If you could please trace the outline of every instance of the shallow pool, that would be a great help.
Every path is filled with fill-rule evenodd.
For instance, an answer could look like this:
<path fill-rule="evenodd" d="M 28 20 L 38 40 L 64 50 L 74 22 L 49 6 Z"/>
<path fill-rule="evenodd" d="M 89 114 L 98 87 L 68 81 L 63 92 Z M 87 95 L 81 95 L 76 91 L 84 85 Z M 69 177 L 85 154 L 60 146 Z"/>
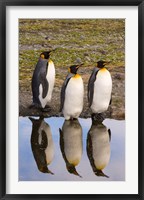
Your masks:
<path fill-rule="evenodd" d="M 125 122 L 123 119 L 122 121 L 110 119 L 105 119 L 103 124 L 92 124 L 91 119 L 82 119 L 80 118 L 71 122 L 65 120 L 61 117 L 54 117 L 41 119 L 35 118 L 30 120 L 28 117 L 19 117 L 19 181 L 125 181 Z"/>

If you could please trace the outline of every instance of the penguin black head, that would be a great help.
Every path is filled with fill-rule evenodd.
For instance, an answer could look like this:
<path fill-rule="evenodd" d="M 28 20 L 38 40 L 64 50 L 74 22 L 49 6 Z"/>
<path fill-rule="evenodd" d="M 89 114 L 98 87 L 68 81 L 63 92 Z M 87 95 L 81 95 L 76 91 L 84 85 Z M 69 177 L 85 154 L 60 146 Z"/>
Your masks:
<path fill-rule="evenodd" d="M 49 50 L 51 51 L 46 51 L 41 53 L 40 56 L 42 59 L 49 59 L 50 55 L 50 53 L 54 50 Z"/>
<path fill-rule="evenodd" d="M 73 74 L 76 74 L 79 67 L 83 65 L 83 62 L 82 64 L 74 65 L 70 66 L 69 68 L 69 72 Z"/>
<path fill-rule="evenodd" d="M 75 168 L 75 166 L 71 164 L 67 164 L 66 166 L 69 173 L 73 174 L 77 176 L 81 177 L 81 175 L 79 175 Z"/>
<path fill-rule="evenodd" d="M 97 62 L 97 66 L 98 68 L 102 68 L 107 64 L 110 62 L 103 61 L 101 60 Z"/>
<path fill-rule="evenodd" d="M 97 170 L 95 173 L 95 175 L 104 177 L 109 178 L 109 176 L 108 176 L 101 171 L 103 170 Z"/>
<path fill-rule="evenodd" d="M 49 173 L 53 175 L 54 173 L 50 171 L 47 167 L 48 166 L 42 166 L 39 170 L 44 173 Z"/>

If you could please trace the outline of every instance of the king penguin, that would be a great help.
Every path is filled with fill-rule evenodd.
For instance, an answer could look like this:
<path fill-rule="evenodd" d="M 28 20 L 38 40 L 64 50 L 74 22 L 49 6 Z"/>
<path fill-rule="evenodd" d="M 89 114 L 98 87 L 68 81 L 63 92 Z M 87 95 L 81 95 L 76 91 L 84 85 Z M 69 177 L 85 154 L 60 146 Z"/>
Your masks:
<path fill-rule="evenodd" d="M 82 156 L 83 147 L 82 140 L 82 128 L 78 120 L 78 119 L 76 120 L 65 120 L 63 125 L 62 128 L 63 129 L 59 129 L 60 135 L 60 147 L 63 158 L 66 164 L 66 167 L 69 173 L 73 174 L 77 176 L 81 177 L 78 172 L 77 173 L 76 166 L 80 163 Z"/>
<path fill-rule="evenodd" d="M 29 117 L 32 123 L 32 127 L 31 142 L 31 146 L 34 157 L 38 168 L 40 172 L 44 173 L 48 173 L 53 174 L 53 172 L 52 172 L 48 169 L 48 165 L 53 161 L 54 153 L 54 145 L 51 130 L 50 126 L 46 123 L 42 117 L 39 118 L 41 119 L 36 119 Z"/>
<path fill-rule="evenodd" d="M 73 65 L 69 67 L 69 73 L 66 78 L 63 84 L 61 91 L 61 99 L 60 112 L 63 112 L 64 118 L 67 120 L 73 119 L 77 119 L 81 113 L 83 108 L 84 89 L 83 81 L 81 77 L 77 72 L 78 68 L 84 64 L 81 64 L 77 65 Z"/>
<path fill-rule="evenodd" d="M 103 171 L 106 166 L 108 165 L 110 158 L 110 148 L 111 134 L 111 130 L 106 127 L 103 123 L 100 123 L 92 117 L 92 125 L 88 133 L 87 140 L 87 154 L 93 171 L 95 175 L 104 177 L 109 178 Z"/>
<path fill-rule="evenodd" d="M 33 74 L 32 81 L 32 86 L 33 102 L 31 106 L 31 107 L 42 108 L 42 111 L 48 111 L 46 104 L 51 101 L 52 95 L 53 90 L 55 81 L 55 69 L 54 64 L 52 60 L 50 60 L 50 53 L 55 50 L 50 50 L 52 51 L 49 51 L 41 53 L 38 61 Z"/>
<path fill-rule="evenodd" d="M 111 101 L 112 84 L 112 80 L 110 72 L 104 66 L 110 62 L 100 61 L 99 61 L 98 60 L 97 65 L 94 69 L 90 77 L 88 84 L 88 98 L 89 106 L 91 109 L 93 114 L 101 114 L 107 110 Z"/>

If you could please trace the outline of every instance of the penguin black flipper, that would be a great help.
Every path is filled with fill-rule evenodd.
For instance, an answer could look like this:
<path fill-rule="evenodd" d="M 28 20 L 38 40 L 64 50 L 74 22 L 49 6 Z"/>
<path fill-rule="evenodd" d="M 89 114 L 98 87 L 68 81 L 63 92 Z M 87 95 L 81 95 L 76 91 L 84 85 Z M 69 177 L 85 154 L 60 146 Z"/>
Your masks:
<path fill-rule="evenodd" d="M 111 140 L 111 131 L 112 130 L 108 129 L 109 139 L 110 142 Z"/>
<path fill-rule="evenodd" d="M 33 100 L 33 104 L 36 104 L 41 105 L 40 101 L 38 97 L 39 97 L 39 86 L 40 84 L 38 80 L 37 82 L 37 77 L 35 76 L 33 76 L 32 81 L 32 86 Z"/>
<path fill-rule="evenodd" d="M 59 127 L 60 139 L 60 147 L 62 155 L 65 161 L 66 161 L 66 157 L 64 151 L 64 141 L 63 136 L 63 132 Z"/>
<path fill-rule="evenodd" d="M 60 147 L 63 158 L 66 163 L 68 163 L 68 161 L 65 154 L 64 149 L 64 143 L 63 132 L 59 127 L 60 139 Z"/>
<path fill-rule="evenodd" d="M 45 72 L 41 74 L 40 77 L 40 82 L 42 85 L 42 97 L 45 98 L 48 92 L 48 88 L 49 86 L 48 82 L 46 78 L 46 72 Z"/>
<path fill-rule="evenodd" d="M 69 81 L 73 75 L 69 74 L 66 78 L 63 84 L 61 91 L 61 96 L 60 109 L 60 113 L 62 110 L 64 105 L 65 97 L 65 92 L 67 85 Z"/>
<path fill-rule="evenodd" d="M 87 153 L 88 159 L 89 157 L 90 164 L 94 173 L 97 171 L 96 167 L 94 163 L 93 154 L 92 139 L 90 133 L 90 132 L 89 130 L 87 137 L 87 146 L 86 147 Z"/>
<path fill-rule="evenodd" d="M 112 94 L 111 97 L 109 104 L 110 106 L 112 103 Z"/>
<path fill-rule="evenodd" d="M 48 63 L 46 59 L 39 59 L 39 60 L 34 71 L 32 79 L 32 86 L 33 100 L 33 104 L 36 104 L 41 105 L 39 98 L 39 89 L 41 83 L 42 85 L 42 97 L 45 98 L 47 94 L 48 90 L 48 82 L 46 78 L 46 76 L 48 68 Z"/>
<path fill-rule="evenodd" d="M 90 77 L 88 84 L 88 96 L 89 108 L 92 104 L 94 91 L 94 83 L 96 79 L 96 76 L 99 70 L 98 68 L 94 68 L 94 69 Z"/>

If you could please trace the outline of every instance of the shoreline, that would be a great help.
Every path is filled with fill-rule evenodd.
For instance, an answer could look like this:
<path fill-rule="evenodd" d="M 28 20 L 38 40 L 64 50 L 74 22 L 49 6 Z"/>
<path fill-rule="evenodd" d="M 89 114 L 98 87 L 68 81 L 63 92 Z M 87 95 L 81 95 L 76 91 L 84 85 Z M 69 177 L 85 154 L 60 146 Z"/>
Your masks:
<path fill-rule="evenodd" d="M 59 112 L 60 105 L 57 93 L 54 93 L 51 103 L 47 104 L 51 107 L 50 108 L 49 112 L 43 112 L 39 109 L 31 108 L 28 107 L 31 105 L 32 101 L 32 97 L 31 92 L 25 91 L 26 92 L 22 91 L 24 92 L 20 92 L 19 97 L 19 116 L 25 117 L 27 116 L 34 117 L 43 116 L 44 118 L 53 117 L 63 117 L 63 114 Z M 107 118 L 119 120 L 123 120 L 125 119 L 125 115 L 124 108 L 118 107 L 120 108 L 116 108 L 116 106 L 112 103 L 107 112 L 103 113 L 105 114 L 105 118 Z M 91 116 L 91 111 L 85 98 L 84 99 L 84 103 L 83 110 L 79 117 L 80 118 L 90 118 Z M 110 116 L 110 112 L 111 110 L 111 114 Z"/>

